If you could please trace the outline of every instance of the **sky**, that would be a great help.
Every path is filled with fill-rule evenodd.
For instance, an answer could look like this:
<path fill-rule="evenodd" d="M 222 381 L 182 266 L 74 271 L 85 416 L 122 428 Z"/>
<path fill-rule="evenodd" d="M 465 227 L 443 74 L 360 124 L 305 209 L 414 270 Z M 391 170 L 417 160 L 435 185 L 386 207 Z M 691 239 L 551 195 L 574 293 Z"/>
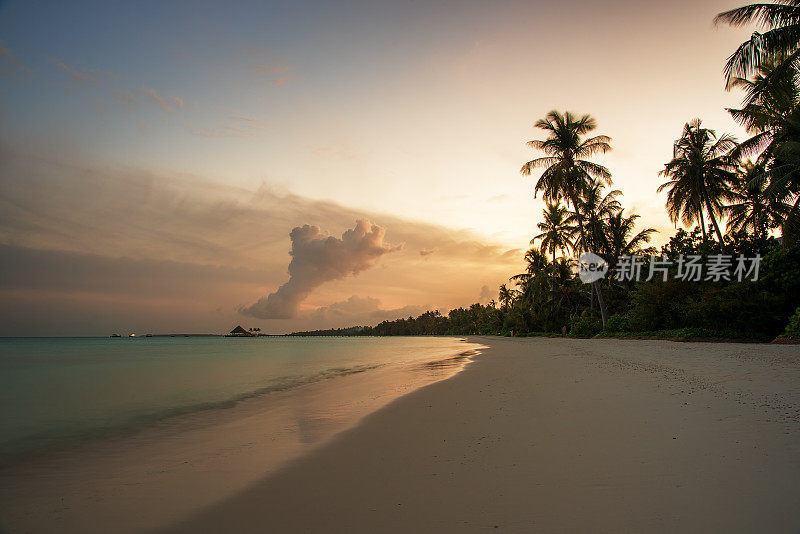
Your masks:
<path fill-rule="evenodd" d="M 754 28 L 714 27 L 713 15 L 740 4 L 729 1 L 694 1 L 362 2 L 42 1 L 0 1 L 0 335 L 107 335 L 111 332 L 225 332 L 237 324 L 273 332 L 367 324 L 433 309 L 446 310 L 496 298 L 497 287 L 523 268 L 522 256 L 541 219 L 542 201 L 533 197 L 533 178 L 519 175 L 521 164 L 537 156 L 524 142 L 541 136 L 532 125 L 553 108 L 594 115 L 600 133 L 611 136 L 614 150 L 596 160 L 610 168 L 626 209 L 641 215 L 640 226 L 658 228 L 657 246 L 674 233 L 656 189 L 663 180 L 658 176 L 685 122 L 699 116 L 707 127 L 745 137 L 724 109 L 739 105 L 742 95 L 724 90 L 723 62 Z"/>

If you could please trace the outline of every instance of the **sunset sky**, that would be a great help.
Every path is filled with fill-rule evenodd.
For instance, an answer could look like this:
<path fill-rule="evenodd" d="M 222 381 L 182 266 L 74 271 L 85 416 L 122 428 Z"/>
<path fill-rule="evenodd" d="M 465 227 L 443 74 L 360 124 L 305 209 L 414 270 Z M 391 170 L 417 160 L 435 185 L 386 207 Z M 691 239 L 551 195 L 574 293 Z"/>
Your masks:
<path fill-rule="evenodd" d="M 613 137 L 614 152 L 597 159 L 611 169 L 626 206 L 642 216 L 641 225 L 659 229 L 658 245 L 674 231 L 664 212 L 659 175 L 685 122 L 699 116 L 708 127 L 744 136 L 723 108 L 738 105 L 742 95 L 724 91 L 723 61 L 753 29 L 714 28 L 713 16 L 740 3 L 714 0 L 661 2 L 568 0 L 557 2 L 108 2 L 0 1 L 0 335 L 107 335 L 112 332 L 225 332 L 237 324 L 273 332 L 363 324 L 496 298 L 497 286 L 522 269 L 522 255 L 540 222 L 543 201 L 533 198 L 533 180 L 519 175 L 520 165 L 536 156 L 524 143 L 541 135 L 531 125 L 553 108 L 594 115 L 599 132 Z M 287 270 L 295 246 L 293 280 L 270 304 L 266 297 L 290 280 Z"/>

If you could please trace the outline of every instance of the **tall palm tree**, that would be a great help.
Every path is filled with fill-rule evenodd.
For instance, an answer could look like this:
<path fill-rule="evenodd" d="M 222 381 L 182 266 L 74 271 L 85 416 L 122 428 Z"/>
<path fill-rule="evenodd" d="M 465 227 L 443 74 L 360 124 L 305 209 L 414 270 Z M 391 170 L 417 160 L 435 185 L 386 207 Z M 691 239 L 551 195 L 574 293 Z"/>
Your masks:
<path fill-rule="evenodd" d="M 537 224 L 537 227 L 543 232 L 535 236 L 531 241 L 531 245 L 537 240 L 541 240 L 541 245 L 543 250 L 550 250 L 554 262 L 557 250 L 561 251 L 563 256 L 565 249 L 573 247 L 573 243 L 572 238 L 575 232 L 575 226 L 569 224 L 569 213 L 567 209 L 560 204 L 555 204 L 549 203 L 543 213 L 543 222 Z"/>
<path fill-rule="evenodd" d="M 780 77 L 770 76 L 774 69 L 772 65 L 763 65 L 753 80 L 737 79 L 733 83 L 745 91 L 745 101 L 741 109 L 728 109 L 732 116 L 745 127 L 752 137 L 743 142 L 735 152 L 736 156 L 758 155 L 758 168 L 762 168 L 762 173 L 750 179 L 758 178 L 760 183 L 752 185 L 757 188 L 763 188 L 763 193 L 774 207 L 779 208 L 776 213 L 782 215 L 781 225 L 786 242 L 792 242 L 800 232 L 800 67 L 796 65 L 784 71 Z"/>
<path fill-rule="evenodd" d="M 565 199 L 574 207 L 589 183 L 595 178 L 611 184 L 611 175 L 607 168 L 584 159 L 599 153 L 604 153 L 610 150 L 610 138 L 603 135 L 586 138 L 582 137 L 596 128 L 596 121 L 589 114 L 578 117 L 569 112 L 562 114 L 555 110 L 548 113 L 546 117 L 537 121 L 534 126 L 548 133 L 547 139 L 528 141 L 527 146 L 543 152 L 547 155 L 525 163 L 521 169 L 522 175 L 529 176 L 536 169 L 545 168 L 534 187 L 535 195 L 542 191 L 546 201 L 553 202 Z"/>
<path fill-rule="evenodd" d="M 699 119 L 695 119 L 684 125 L 682 137 L 674 142 L 673 158 L 659 174 L 671 179 L 658 188 L 658 193 L 669 188 L 666 205 L 670 219 L 674 222 L 680 220 L 687 225 L 698 221 L 702 227 L 704 223 L 703 212 L 708 213 L 721 247 L 724 242 L 716 216 L 723 214 L 722 202 L 728 195 L 730 182 L 734 179 L 735 162 L 728 154 L 736 145 L 735 139 L 726 133 L 718 137 L 714 131 L 703 127 Z"/>
<path fill-rule="evenodd" d="M 780 71 L 791 68 L 800 58 L 800 0 L 779 0 L 772 3 L 753 3 L 721 13 L 715 17 L 715 24 L 725 23 L 738 27 L 752 22 L 764 28 L 764 32 L 754 32 L 749 39 L 740 45 L 727 61 L 724 70 L 729 87 L 735 78 L 749 78 L 762 64 L 771 63 L 776 65 L 775 75 L 780 77 Z"/>
<path fill-rule="evenodd" d="M 611 150 L 609 137 L 601 135 L 586 138 L 585 136 L 596 128 L 596 121 L 589 115 L 576 116 L 570 112 L 561 113 L 554 110 L 535 123 L 535 127 L 545 131 L 548 136 L 543 140 L 533 140 L 526 143 L 532 148 L 544 152 L 546 156 L 530 160 L 522 166 L 521 173 L 527 177 L 536 169 L 544 169 L 537 181 L 534 189 L 535 195 L 541 191 L 546 201 L 557 202 L 564 198 L 575 209 L 578 229 L 582 243 L 586 243 L 584 222 L 585 214 L 579 209 L 581 200 L 589 186 L 595 180 L 611 184 L 611 174 L 607 168 L 586 159 L 596 154 Z M 597 282 L 593 282 L 600 305 L 603 325 L 607 318 L 604 301 Z"/>

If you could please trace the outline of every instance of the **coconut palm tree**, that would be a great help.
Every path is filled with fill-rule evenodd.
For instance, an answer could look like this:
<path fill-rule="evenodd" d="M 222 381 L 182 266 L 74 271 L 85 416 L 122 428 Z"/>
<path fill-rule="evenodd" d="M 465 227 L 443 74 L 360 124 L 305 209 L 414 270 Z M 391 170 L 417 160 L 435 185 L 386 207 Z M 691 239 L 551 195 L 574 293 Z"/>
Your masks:
<path fill-rule="evenodd" d="M 594 181 L 600 181 L 607 184 L 611 184 L 611 175 L 607 168 L 586 159 L 596 154 L 611 150 L 609 137 L 601 135 L 586 138 L 586 135 L 596 129 L 596 121 L 589 115 L 576 116 L 570 112 L 561 113 L 554 110 L 535 123 L 536 127 L 548 133 L 544 140 L 533 140 L 526 143 L 532 148 L 544 152 L 545 156 L 534 159 L 524 164 L 521 169 L 522 175 L 529 176 L 535 169 L 544 169 L 534 187 L 535 196 L 541 191 L 546 201 L 555 202 L 565 199 L 575 210 L 577 227 L 582 243 L 586 243 L 584 222 L 585 214 L 579 209 L 581 200 L 589 187 Z M 594 282 L 600 304 L 602 320 L 604 324 L 607 318 L 603 297 L 596 282 Z"/>
<path fill-rule="evenodd" d="M 552 204 L 547 204 L 546 208 L 543 212 L 543 222 L 537 224 L 537 227 L 543 232 L 535 236 L 531 241 L 531 245 L 537 240 L 541 240 L 541 245 L 543 250 L 549 250 L 554 262 L 556 257 L 556 251 L 560 250 L 563 256 L 566 249 L 574 247 L 572 239 L 576 229 L 573 225 L 569 224 L 569 213 L 567 209 L 560 204 Z"/>
<path fill-rule="evenodd" d="M 765 236 L 770 229 L 780 226 L 784 215 L 790 206 L 783 203 L 771 200 L 766 193 L 768 186 L 767 177 L 768 175 L 762 165 L 758 165 L 749 161 L 740 164 L 736 179 L 733 183 L 730 198 L 731 203 L 725 206 L 725 210 L 728 217 L 728 230 L 732 232 L 744 231 L 753 233 L 759 236 Z"/>
<path fill-rule="evenodd" d="M 619 211 L 609 217 L 606 222 L 607 234 L 607 254 L 612 257 L 612 263 L 620 256 L 632 255 L 641 253 L 644 247 L 650 240 L 653 234 L 657 232 L 654 228 L 649 228 L 636 232 L 635 224 L 640 215 L 632 214 L 626 217 L 623 211 Z"/>
<path fill-rule="evenodd" d="M 501 305 L 501 309 L 507 309 L 511 304 L 514 298 L 514 290 L 510 289 L 504 284 L 502 284 L 499 289 L 499 294 L 498 299 Z"/>
<path fill-rule="evenodd" d="M 755 155 L 763 175 L 751 176 L 759 179 L 759 183 L 753 184 L 753 188 L 763 188 L 763 193 L 781 216 L 785 242 L 792 242 L 800 232 L 800 153 L 800 70 L 796 64 L 791 70 L 785 70 L 781 77 L 770 76 L 774 69 L 771 65 L 764 65 L 753 80 L 735 79 L 734 84 L 745 91 L 745 101 L 741 109 L 728 109 L 732 116 L 745 127 L 752 137 L 743 142 L 733 154 L 737 157 Z"/>
<path fill-rule="evenodd" d="M 666 206 L 670 219 L 674 222 L 681 220 L 685 225 L 697 222 L 704 228 L 704 212 L 708 213 L 721 247 L 724 240 L 716 217 L 723 213 L 722 201 L 728 197 L 729 185 L 734 178 L 735 162 L 728 154 L 736 145 L 735 139 L 726 133 L 718 137 L 714 130 L 703 128 L 700 119 L 694 119 L 685 125 L 682 136 L 674 143 L 673 158 L 659 174 L 671 179 L 658 188 L 658 192 L 668 189 Z"/>
<path fill-rule="evenodd" d="M 772 63 L 776 65 L 775 76 L 780 76 L 781 71 L 792 68 L 800 58 L 800 0 L 781 0 L 771 3 L 753 3 L 721 13 L 714 19 L 716 24 L 723 23 L 738 27 L 752 22 L 764 28 L 763 32 L 755 31 L 749 39 L 740 45 L 727 61 L 724 70 L 729 87 L 735 78 L 748 78 L 756 72 L 759 67 L 767 63 Z"/>
<path fill-rule="evenodd" d="M 578 117 L 569 112 L 550 111 L 546 117 L 534 123 L 536 127 L 548 133 L 547 139 L 528 141 L 527 146 L 543 152 L 547 155 L 525 163 L 521 169 L 522 175 L 529 176 L 536 169 L 545 168 L 534 187 L 535 195 L 542 191 L 546 201 L 555 202 L 564 199 L 575 206 L 588 184 L 595 179 L 611 184 L 611 173 L 603 166 L 584 159 L 599 153 L 605 153 L 611 149 L 609 137 L 601 135 L 583 139 L 585 135 L 596 128 L 596 122 L 589 114 Z"/>
<path fill-rule="evenodd" d="M 581 201 L 580 209 L 570 212 L 571 220 L 577 218 L 579 212 L 585 214 L 585 234 L 581 237 L 586 241 L 577 243 L 582 250 L 591 250 L 599 253 L 603 250 L 606 237 L 605 222 L 609 216 L 623 209 L 618 199 L 623 193 L 618 190 L 612 190 L 605 194 L 605 186 L 599 182 L 593 182 L 587 189 Z"/>

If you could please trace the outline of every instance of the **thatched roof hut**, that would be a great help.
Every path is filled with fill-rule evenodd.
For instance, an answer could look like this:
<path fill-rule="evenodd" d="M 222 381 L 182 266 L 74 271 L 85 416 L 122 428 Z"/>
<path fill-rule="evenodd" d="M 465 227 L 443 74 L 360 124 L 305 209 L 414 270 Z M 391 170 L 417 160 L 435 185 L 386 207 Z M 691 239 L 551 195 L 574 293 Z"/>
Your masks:
<path fill-rule="evenodd" d="M 234 337 L 239 337 L 254 336 L 255 334 L 244 329 L 241 325 L 237 325 L 237 327 L 232 330 L 227 336 Z"/>

